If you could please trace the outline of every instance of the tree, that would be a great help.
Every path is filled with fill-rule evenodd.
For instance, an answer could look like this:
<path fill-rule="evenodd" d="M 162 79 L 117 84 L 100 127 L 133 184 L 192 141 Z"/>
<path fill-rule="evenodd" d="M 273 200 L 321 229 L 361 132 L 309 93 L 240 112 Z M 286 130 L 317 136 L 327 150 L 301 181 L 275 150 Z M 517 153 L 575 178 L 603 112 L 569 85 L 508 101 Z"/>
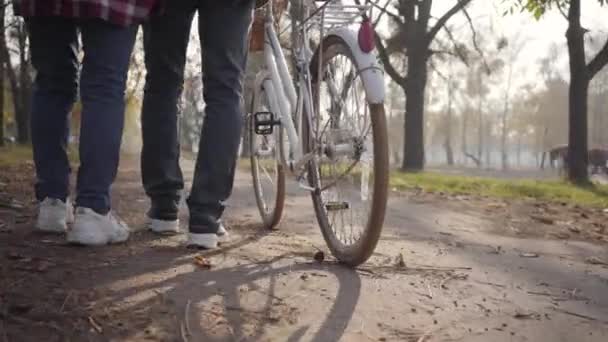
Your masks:
<path fill-rule="evenodd" d="M 471 59 L 471 66 L 466 81 L 466 91 L 470 101 L 476 103 L 471 105 L 475 107 L 471 112 L 475 112 L 477 121 L 477 147 L 476 156 L 472 155 L 465 151 L 465 155 L 474 160 L 478 167 L 482 166 L 483 151 L 485 142 L 484 136 L 488 134 L 486 124 L 484 118 L 484 110 L 487 101 L 486 97 L 490 92 L 490 86 L 499 79 L 491 76 L 498 74 L 504 66 L 504 60 L 501 58 L 503 50 L 508 46 L 507 38 L 501 37 L 496 40 L 486 38 L 478 34 L 478 43 L 484 52 L 483 58 L 480 56 Z M 490 27 L 484 31 L 492 31 L 492 27 Z"/>
<path fill-rule="evenodd" d="M 588 183 L 588 108 L 587 103 L 590 82 L 608 62 L 608 39 L 597 54 L 587 62 L 587 52 L 585 46 L 585 34 L 589 31 L 581 26 L 581 0 L 516 0 L 515 5 L 523 10 L 532 12 L 535 18 L 540 19 L 549 10 L 556 8 L 568 22 L 568 27 L 566 34 L 569 58 L 570 72 L 569 97 L 569 109 L 568 160 L 569 164 L 568 175 L 569 180 L 575 183 Z M 606 5 L 606 0 L 597 0 L 601 6 Z"/>
<path fill-rule="evenodd" d="M 507 140 L 507 137 L 509 129 L 509 116 L 511 100 L 511 89 L 513 85 L 514 68 L 515 62 L 519 55 L 525 45 L 525 41 L 521 41 L 514 44 L 510 44 L 508 50 L 505 62 L 506 68 L 506 84 L 504 94 L 503 110 L 501 114 L 501 165 L 503 170 L 508 170 Z"/>
<path fill-rule="evenodd" d="M 376 40 L 380 58 L 384 65 L 387 73 L 399 86 L 403 91 L 406 97 L 405 112 L 403 158 L 402 169 L 406 171 L 418 171 L 424 168 L 424 112 L 425 90 L 428 79 L 428 73 L 427 66 L 430 58 L 436 53 L 447 53 L 432 48 L 439 32 L 445 29 L 448 22 L 454 15 L 462 11 L 466 14 L 470 24 L 470 18 L 466 12 L 466 7 L 472 0 L 458 0 L 445 12 L 436 21 L 432 22 L 431 10 L 433 6 L 433 0 L 401 0 L 395 1 L 387 0 L 384 6 L 375 4 L 383 13 L 389 16 L 392 23 L 396 28 L 390 38 L 383 40 L 377 33 Z M 392 56 L 407 57 L 406 71 L 405 76 L 394 63 Z M 458 44 L 454 44 L 455 50 L 452 54 L 459 54 Z"/>
<path fill-rule="evenodd" d="M 447 90 L 448 94 L 447 96 L 448 100 L 445 120 L 444 125 L 445 135 L 444 146 L 446 154 L 446 161 L 449 166 L 454 165 L 454 160 L 452 144 L 452 137 L 453 115 L 453 107 L 454 91 L 457 86 L 457 82 L 450 76 L 447 80 Z"/>
<path fill-rule="evenodd" d="M 6 77 L 8 76 L 14 110 L 14 115 L 17 128 L 17 141 L 21 144 L 26 144 L 30 142 L 30 108 L 32 88 L 32 80 L 33 70 L 31 65 L 27 33 L 24 21 L 20 18 L 15 16 L 11 11 L 7 11 L 6 14 L 5 38 L 2 42 L 0 61 L 5 64 Z M 9 5 L 4 8 L 11 8 Z"/>
<path fill-rule="evenodd" d="M 4 95 L 5 77 L 5 72 L 4 63 L 0 57 L 0 146 L 0 147 L 4 145 L 4 105 L 5 99 Z M 0 50 L 2 50 L 5 46 L 5 22 L 6 4 L 5 0 L 0 0 Z M 1 57 L 4 53 L 0 52 Z"/>

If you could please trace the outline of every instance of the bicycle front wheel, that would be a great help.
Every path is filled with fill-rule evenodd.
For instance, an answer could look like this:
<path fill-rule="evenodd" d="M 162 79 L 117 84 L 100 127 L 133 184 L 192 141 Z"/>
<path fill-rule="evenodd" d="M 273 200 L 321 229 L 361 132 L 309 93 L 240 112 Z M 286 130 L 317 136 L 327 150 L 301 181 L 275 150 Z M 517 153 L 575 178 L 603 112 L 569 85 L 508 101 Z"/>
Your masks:
<path fill-rule="evenodd" d="M 310 119 L 305 117 L 303 121 L 303 150 L 308 153 L 313 152 L 315 156 L 308 166 L 308 179 L 312 187 L 320 190 L 312 193 L 314 208 L 322 233 L 333 255 L 343 263 L 353 266 L 363 263 L 371 256 L 380 237 L 385 215 L 388 192 L 389 171 L 387 125 L 383 104 L 371 104 L 366 101 L 364 85 L 360 77 L 361 73 L 349 47 L 340 37 L 331 35 L 325 38 L 321 47 L 322 51 L 317 50 L 311 64 L 313 93 L 316 104 Z"/>

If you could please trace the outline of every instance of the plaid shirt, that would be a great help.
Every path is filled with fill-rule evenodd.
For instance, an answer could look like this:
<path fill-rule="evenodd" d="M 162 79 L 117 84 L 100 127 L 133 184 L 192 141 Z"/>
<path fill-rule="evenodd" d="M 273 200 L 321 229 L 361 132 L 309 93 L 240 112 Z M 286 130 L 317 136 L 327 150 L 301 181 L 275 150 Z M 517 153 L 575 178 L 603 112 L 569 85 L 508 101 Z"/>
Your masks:
<path fill-rule="evenodd" d="M 101 19 L 120 26 L 129 26 L 145 20 L 160 7 L 160 0 L 16 0 L 15 5 L 15 12 L 19 15 L 26 17 L 41 16 L 58 16 L 70 18 Z M 169 0 L 172 1 L 183 1 L 181 0 Z"/>

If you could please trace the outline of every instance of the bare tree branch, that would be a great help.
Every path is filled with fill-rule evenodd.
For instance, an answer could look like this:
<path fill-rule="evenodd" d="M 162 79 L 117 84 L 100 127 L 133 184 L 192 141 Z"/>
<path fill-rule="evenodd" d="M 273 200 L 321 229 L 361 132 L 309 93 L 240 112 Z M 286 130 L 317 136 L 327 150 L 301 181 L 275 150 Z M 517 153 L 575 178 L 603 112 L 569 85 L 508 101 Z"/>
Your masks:
<path fill-rule="evenodd" d="M 567 20 L 568 20 L 568 16 L 562 7 L 561 3 L 559 2 L 561 1 L 556 1 L 557 7 L 562 16 Z"/>
<path fill-rule="evenodd" d="M 447 25 L 442 28 L 446 31 L 448 37 L 454 46 L 454 55 L 458 57 L 467 67 L 468 65 L 467 56 L 465 56 L 462 52 L 459 47 L 459 45 L 449 27 Z"/>
<path fill-rule="evenodd" d="M 388 54 L 380 36 L 375 32 L 375 36 L 376 46 L 378 51 L 378 55 L 383 64 L 385 70 L 390 77 L 397 83 L 401 86 L 404 87 L 407 81 L 406 77 L 401 76 L 400 74 L 391 62 L 389 54 Z"/>
<path fill-rule="evenodd" d="M 592 79 L 608 62 L 608 39 L 600 51 L 591 61 L 588 65 L 587 68 L 589 79 Z"/>
<path fill-rule="evenodd" d="M 375 2 L 370 2 L 374 8 L 378 9 L 380 12 L 380 14 L 374 23 L 374 26 L 376 26 L 384 14 L 388 15 L 390 17 L 398 23 L 400 24 L 404 24 L 403 20 L 401 18 L 398 14 L 394 13 L 387 9 L 387 8 L 392 2 L 392 0 L 387 0 L 383 7 L 377 4 L 381 1 L 379 0 Z"/>
<path fill-rule="evenodd" d="M 440 71 L 432 60 L 429 60 L 429 65 L 433 72 L 437 74 L 441 79 L 445 81 L 449 81 L 449 78 L 446 76 Z"/>
<path fill-rule="evenodd" d="M 487 74 L 488 74 L 492 71 L 491 70 L 488 64 L 482 49 L 479 47 L 477 39 L 477 33 L 473 24 L 473 21 L 466 8 L 463 8 L 463 12 L 466 18 L 470 28 L 472 35 L 473 46 L 481 58 L 483 66 L 485 69 Z"/>
<path fill-rule="evenodd" d="M 452 56 L 460 59 L 461 57 L 456 52 L 444 49 L 439 50 L 435 49 L 431 49 L 429 50 L 431 55 L 436 54 L 443 54 Z"/>
<path fill-rule="evenodd" d="M 471 0 L 458 0 L 456 4 L 441 17 L 439 19 L 427 34 L 426 39 L 429 44 L 436 36 L 443 26 L 444 27 L 448 20 L 459 11 L 471 2 Z"/>

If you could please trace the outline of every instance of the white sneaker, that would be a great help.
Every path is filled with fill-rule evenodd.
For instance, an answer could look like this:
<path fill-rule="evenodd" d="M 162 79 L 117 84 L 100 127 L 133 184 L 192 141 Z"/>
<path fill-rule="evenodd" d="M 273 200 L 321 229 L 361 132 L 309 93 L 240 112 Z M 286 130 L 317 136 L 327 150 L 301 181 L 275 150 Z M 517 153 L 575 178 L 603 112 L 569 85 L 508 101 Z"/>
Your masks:
<path fill-rule="evenodd" d="M 111 212 L 106 215 L 99 214 L 89 208 L 77 207 L 73 228 L 67 233 L 67 242 L 75 244 L 97 246 L 115 243 L 125 242 L 128 238 L 130 232 L 128 226 L 117 218 Z"/>
<path fill-rule="evenodd" d="M 218 247 L 219 240 L 218 235 L 213 233 L 203 234 L 189 233 L 188 236 L 187 246 L 191 247 L 195 247 L 207 249 L 214 249 Z"/>
<path fill-rule="evenodd" d="M 216 234 L 220 243 L 228 242 L 229 240 L 229 234 L 224 225 L 220 223 L 218 230 Z"/>
<path fill-rule="evenodd" d="M 179 220 L 166 220 L 154 219 L 147 216 L 147 228 L 151 231 L 158 234 L 176 234 L 180 233 Z"/>
<path fill-rule="evenodd" d="M 73 208 L 69 200 L 69 199 L 64 202 L 58 199 L 46 198 L 39 204 L 39 211 L 36 224 L 36 229 L 43 232 L 54 233 L 65 233 L 67 230 L 67 224 L 72 223 L 74 219 Z"/>
<path fill-rule="evenodd" d="M 229 241 L 229 235 L 223 224 L 220 223 L 217 233 L 203 233 L 205 234 L 197 233 L 189 233 L 187 245 L 193 247 L 197 247 L 207 249 L 214 249 L 218 247 L 219 243 L 223 243 Z"/>

